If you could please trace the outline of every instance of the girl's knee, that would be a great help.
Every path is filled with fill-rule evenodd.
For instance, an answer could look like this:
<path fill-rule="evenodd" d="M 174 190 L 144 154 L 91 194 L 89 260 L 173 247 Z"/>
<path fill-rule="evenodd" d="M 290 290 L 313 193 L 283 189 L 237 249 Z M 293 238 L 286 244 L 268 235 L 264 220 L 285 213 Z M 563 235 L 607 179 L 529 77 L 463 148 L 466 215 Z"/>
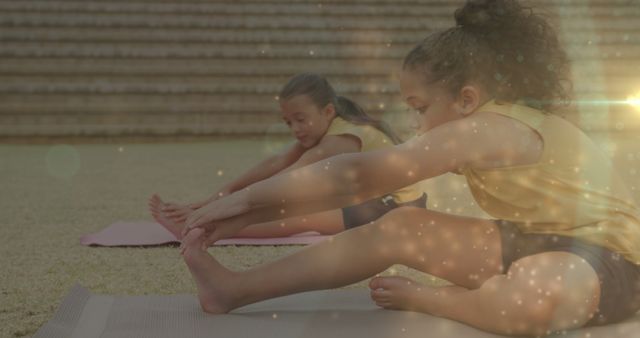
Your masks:
<path fill-rule="evenodd" d="M 584 325 L 593 315 L 597 308 L 600 290 L 598 278 L 591 266 L 579 257 L 573 254 L 561 252 L 552 252 L 526 257 L 517 261 L 510 267 L 507 278 L 513 284 L 516 291 L 513 295 L 515 301 L 523 304 L 534 304 L 524 314 L 540 327 L 546 326 L 553 331 L 576 328 Z"/>
<path fill-rule="evenodd" d="M 504 275 L 497 275 L 487 280 L 481 287 L 480 291 L 488 294 L 497 302 L 492 311 L 496 311 L 500 314 L 496 319 L 495 333 L 511 335 L 525 335 L 542 336 L 548 334 L 552 329 L 552 323 L 557 307 L 556 300 L 548 294 L 541 292 L 534 288 L 531 288 L 528 282 L 520 276 L 508 277 Z"/>

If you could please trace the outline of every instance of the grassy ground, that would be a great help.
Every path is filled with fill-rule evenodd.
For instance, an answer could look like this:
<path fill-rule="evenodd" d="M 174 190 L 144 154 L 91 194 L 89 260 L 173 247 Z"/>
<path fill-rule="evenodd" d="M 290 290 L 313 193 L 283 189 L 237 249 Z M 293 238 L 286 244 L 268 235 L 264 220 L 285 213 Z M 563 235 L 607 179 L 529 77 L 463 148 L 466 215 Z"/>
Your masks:
<path fill-rule="evenodd" d="M 146 202 L 149 195 L 156 192 L 172 200 L 187 201 L 200 198 L 281 145 L 281 141 L 272 139 L 180 143 L 130 144 L 108 143 L 102 144 L 44 145 L 0 145 L 0 235 L 4 241 L 0 248 L 0 337 L 15 337 L 31 335 L 52 316 L 61 299 L 73 284 L 79 283 L 97 293 L 120 294 L 158 294 L 195 293 L 195 287 L 175 247 L 131 248 L 90 248 L 79 245 L 79 236 L 94 232 L 115 221 L 147 219 Z M 446 175 L 424 184 L 430 195 L 429 207 L 439 210 L 479 216 L 483 215 L 464 188 L 464 179 L 451 175 Z M 298 250 L 297 246 L 269 247 L 227 247 L 209 249 L 221 262 L 233 269 L 244 269 Z M 606 144 L 605 149 L 611 153 L 638 201 L 640 197 L 636 188 L 640 159 L 639 136 L 627 135 Z M 400 266 L 395 266 L 387 273 L 398 273 L 431 283 L 442 283 L 427 276 Z M 365 287 L 365 281 L 351 287 Z"/>

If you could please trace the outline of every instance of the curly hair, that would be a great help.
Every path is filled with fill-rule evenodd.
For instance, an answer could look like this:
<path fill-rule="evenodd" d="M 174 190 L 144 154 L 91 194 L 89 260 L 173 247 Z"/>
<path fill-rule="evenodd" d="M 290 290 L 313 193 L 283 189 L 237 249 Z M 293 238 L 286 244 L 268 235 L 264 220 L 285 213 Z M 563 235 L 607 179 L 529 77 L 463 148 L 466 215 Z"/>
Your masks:
<path fill-rule="evenodd" d="M 554 104 L 569 101 L 571 84 L 568 77 L 569 63 L 567 56 L 560 44 L 555 31 L 543 16 L 534 12 L 532 8 L 523 6 L 515 0 L 468 0 L 464 6 L 456 10 L 454 15 L 457 26 L 431 34 L 413 49 L 404 60 L 403 69 L 422 70 L 428 82 L 442 82 L 455 96 L 469 81 L 477 81 L 495 100 L 509 102 L 524 101 L 526 105 L 549 111 Z"/>

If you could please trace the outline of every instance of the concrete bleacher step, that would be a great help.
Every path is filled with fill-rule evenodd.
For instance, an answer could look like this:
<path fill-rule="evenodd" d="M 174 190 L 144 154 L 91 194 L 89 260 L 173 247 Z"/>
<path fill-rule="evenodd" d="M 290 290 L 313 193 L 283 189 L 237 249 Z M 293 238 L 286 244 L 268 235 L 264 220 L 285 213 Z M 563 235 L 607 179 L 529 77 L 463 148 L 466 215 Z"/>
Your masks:
<path fill-rule="evenodd" d="M 428 33 L 453 25 L 452 13 L 462 1 L 428 0 L 325 0 L 321 2 L 306 0 L 272 0 L 241 2 L 207 0 L 65 1 L 0 0 L 0 135 L 74 135 L 246 133 L 280 132 L 276 95 L 290 75 L 307 70 L 327 74 L 340 93 L 353 98 L 375 115 L 387 117 L 404 110 L 398 93 L 397 76 L 403 56 Z M 572 67 L 576 97 L 584 102 L 606 99 L 622 100 L 640 89 L 640 4 L 632 0 L 542 0 L 535 3 L 546 7 L 559 24 L 558 30 L 574 63 Z M 596 118 L 589 128 L 610 128 L 624 122 L 625 126 L 635 125 L 630 106 L 620 104 L 610 107 L 607 118 Z M 583 121 L 602 114 L 603 107 L 593 105 L 582 107 Z"/>
<path fill-rule="evenodd" d="M 383 33 L 370 30 L 354 29 L 342 34 L 336 34 L 332 31 L 314 29 L 294 30 L 283 29 L 266 31 L 260 30 L 191 28 L 187 29 L 156 28 L 100 27 L 84 27 L 80 30 L 73 27 L 56 27 L 55 29 L 39 27 L 6 26 L 0 31 L 0 40 L 8 42 L 91 42 L 95 43 L 116 42 L 148 42 L 219 43 L 245 43 L 249 44 L 274 43 L 305 44 L 309 43 L 322 44 L 334 44 L 338 45 L 356 43 L 385 44 L 415 44 L 426 36 L 430 31 L 426 30 L 404 31 L 395 32 L 389 30 Z M 570 44 L 590 43 L 599 45 L 636 44 L 640 43 L 640 36 L 613 30 L 601 32 L 597 34 L 577 30 L 571 33 Z"/>
<path fill-rule="evenodd" d="M 0 64 L 0 75 L 49 75 L 56 79 L 53 75 L 60 76 L 131 75 L 200 76 L 223 75 L 239 77 L 252 76 L 258 77 L 257 81 L 266 76 L 286 76 L 302 70 L 314 70 L 330 76 L 346 76 L 365 77 L 388 76 L 391 70 L 400 66 L 399 60 L 361 59 L 356 62 L 347 62 L 337 59 L 304 58 L 287 62 L 273 62 L 274 60 L 265 58 L 247 59 L 240 62 L 235 59 L 191 59 L 186 62 L 180 59 L 138 59 L 132 58 L 124 59 L 68 58 L 4 58 Z"/>
<path fill-rule="evenodd" d="M 282 3 L 270 2 L 238 2 L 234 3 L 226 2 L 149 2 L 139 1 L 135 2 L 101 1 L 1 1 L 0 10 L 7 12 L 63 12 L 109 14 L 126 13 L 161 14 L 192 14 L 199 15 L 214 14 L 237 15 L 259 14 L 264 15 L 315 15 L 320 14 L 336 16 L 345 15 L 355 15 L 366 16 L 377 15 L 444 16 L 452 12 L 456 8 L 450 3 L 424 3 L 420 5 L 406 6 L 399 6 L 395 3 L 388 3 L 347 2 L 330 4 L 293 2 Z"/>
<path fill-rule="evenodd" d="M 169 58 L 192 59 L 217 58 L 245 59 L 262 58 L 292 59 L 309 58 L 326 58 L 345 59 L 376 58 L 401 60 L 414 44 L 394 44 L 390 45 L 368 44 L 354 44 L 335 46 L 326 46 L 319 44 L 270 44 L 266 45 L 244 44 L 214 44 L 159 43 L 97 43 L 51 42 L 7 42 L 0 45 L 0 57 L 15 58 L 43 57 L 72 58 Z M 585 48 L 586 44 L 576 45 L 569 44 L 567 48 L 570 56 L 577 61 L 588 59 L 606 60 L 611 59 L 617 60 L 624 59 L 637 60 L 640 56 L 640 45 L 603 45 L 598 48 Z"/>
<path fill-rule="evenodd" d="M 44 94 L 30 95 L 28 102 L 23 95 L 6 95 L 0 103 L 0 108 L 4 112 L 2 116 L 14 116 L 28 115 L 40 111 L 53 117 L 63 115 L 67 113 L 76 114 L 110 114 L 114 113 L 133 114 L 175 114 L 179 117 L 183 113 L 209 113 L 213 114 L 234 113 L 252 113 L 269 115 L 276 121 L 280 121 L 277 98 L 270 94 L 255 94 L 247 101 L 245 93 L 230 94 L 200 95 L 195 94 L 185 95 L 168 95 L 151 100 L 145 95 L 120 94 L 106 95 L 85 95 L 80 98 L 74 94 L 62 94 L 53 96 Z M 392 106 L 391 97 L 381 97 L 377 95 L 355 94 L 345 96 L 354 100 L 366 102 L 362 106 L 370 111 L 405 110 L 403 106 Z"/>
<path fill-rule="evenodd" d="M 174 0 L 164 1 L 84 1 L 28 1 L 15 0 L 11 1 L 0 1 L 0 8 L 4 11 L 56 11 L 79 12 L 115 13 L 126 12 L 165 13 L 205 13 L 244 14 L 258 13 L 269 14 L 320 14 L 343 15 L 347 13 L 354 15 L 378 15 L 382 14 L 395 15 L 439 15 L 448 16 L 456 9 L 461 2 L 444 0 L 436 1 L 415 0 L 411 1 L 395 1 L 391 0 L 377 1 L 306 1 L 248 1 L 240 2 L 198 1 L 179 2 Z M 637 10 L 636 2 L 627 0 L 612 1 L 604 0 L 586 2 L 582 0 L 568 1 L 544 0 L 536 2 L 536 6 L 557 7 L 569 12 L 594 13 L 601 15 L 624 15 Z"/>
<path fill-rule="evenodd" d="M 155 94 L 203 94 L 207 95 L 220 94 L 265 94 L 276 95 L 287 80 L 287 76 L 268 77 L 261 79 L 255 76 L 242 77 L 232 76 L 194 76 L 187 79 L 180 77 L 160 76 L 112 77 L 102 76 L 80 77 L 58 77 L 54 79 L 41 76 L 0 76 L 0 92 L 7 94 Z M 340 93 L 347 95 L 352 94 L 367 93 L 381 95 L 399 94 L 399 89 L 396 84 L 388 82 L 388 78 L 384 76 L 372 76 L 361 78 L 350 76 L 345 77 L 337 75 L 331 78 L 340 85 L 335 86 Z M 606 88 L 607 93 L 616 93 L 620 95 L 626 92 L 628 88 L 638 84 L 638 79 L 634 77 L 625 78 L 621 77 L 604 77 L 606 83 L 586 82 L 591 77 L 589 73 L 576 75 L 586 81 L 574 85 L 577 94 L 591 94 L 601 91 Z"/>
<path fill-rule="evenodd" d="M 99 27 L 174 28 L 178 29 L 194 28 L 227 29 L 231 28 L 240 29 L 329 29 L 334 30 L 369 29 L 398 31 L 409 30 L 441 29 L 448 28 L 452 23 L 452 18 L 443 16 L 436 16 L 425 18 L 417 16 L 410 20 L 403 16 L 391 17 L 385 15 L 377 16 L 332 16 L 316 15 L 312 16 L 260 15 L 186 14 L 159 14 L 123 13 L 119 14 L 51 12 L 47 13 L 31 12 L 10 12 L 0 16 L 0 26 L 51 27 Z M 640 28 L 640 22 L 633 16 L 607 16 L 600 19 L 596 18 L 588 22 L 598 29 L 605 31 L 616 31 Z M 566 17 L 562 17 L 564 29 L 579 31 L 584 28 L 586 18 L 574 16 L 570 11 Z"/>
<path fill-rule="evenodd" d="M 43 41 L 58 42 L 153 42 L 220 43 L 245 43 L 249 44 L 276 43 L 301 44 L 305 43 L 334 44 L 368 43 L 377 44 L 397 43 L 412 44 L 424 38 L 426 33 L 421 30 L 392 34 L 360 29 L 352 30 L 344 34 L 336 34 L 332 31 L 315 29 L 293 30 L 265 30 L 191 28 L 187 29 L 158 28 L 100 27 L 85 27 L 81 30 L 70 27 L 58 27 L 54 30 L 40 27 L 3 27 L 0 36 L 3 41 L 22 42 L 39 42 Z M 615 34 L 612 39 L 622 40 Z"/>

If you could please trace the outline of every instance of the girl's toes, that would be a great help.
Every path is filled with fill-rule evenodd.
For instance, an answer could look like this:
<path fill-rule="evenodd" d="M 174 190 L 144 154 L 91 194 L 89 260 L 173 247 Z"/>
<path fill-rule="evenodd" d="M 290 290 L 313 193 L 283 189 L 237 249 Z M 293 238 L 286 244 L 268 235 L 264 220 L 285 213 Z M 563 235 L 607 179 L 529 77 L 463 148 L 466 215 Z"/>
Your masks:
<path fill-rule="evenodd" d="M 374 277 L 376 278 L 372 278 L 369 284 L 369 288 L 372 290 L 385 289 L 386 282 L 384 281 L 385 277 Z"/>
<path fill-rule="evenodd" d="M 389 297 L 382 297 L 374 296 L 372 295 L 371 297 L 372 301 L 377 302 L 375 303 L 389 301 Z"/>
<path fill-rule="evenodd" d="M 412 280 L 405 277 L 396 276 L 392 277 L 376 277 L 371 280 L 369 284 L 370 289 L 374 290 L 379 289 L 384 289 L 386 290 L 401 287 L 405 287 L 408 285 L 415 285 L 416 283 Z"/>
<path fill-rule="evenodd" d="M 391 297 L 391 292 L 387 290 L 383 289 L 377 289 L 375 290 L 371 290 L 370 293 L 371 298 L 375 301 L 379 300 L 388 299 Z"/>

